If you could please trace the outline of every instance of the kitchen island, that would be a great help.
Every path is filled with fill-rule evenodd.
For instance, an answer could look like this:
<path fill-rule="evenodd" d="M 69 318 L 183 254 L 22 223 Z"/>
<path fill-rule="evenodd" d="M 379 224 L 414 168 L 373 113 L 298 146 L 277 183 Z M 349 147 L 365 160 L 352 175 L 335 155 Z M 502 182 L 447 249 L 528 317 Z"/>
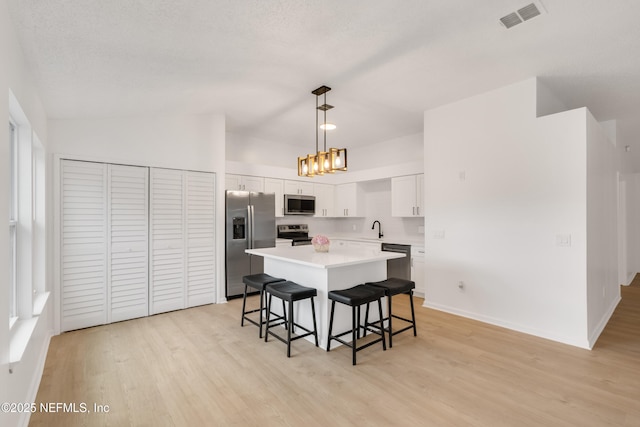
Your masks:
<path fill-rule="evenodd" d="M 386 260 L 404 257 L 404 254 L 392 252 L 383 252 L 378 249 L 363 249 L 357 251 L 333 248 L 328 252 L 315 252 L 313 246 L 290 246 L 259 249 L 247 249 L 246 253 L 264 257 L 264 272 L 272 276 L 282 278 L 309 287 L 317 289 L 318 294 L 315 300 L 319 343 L 322 348 L 326 350 L 331 307 L 327 295 L 329 291 L 344 289 L 363 283 L 387 279 Z M 334 332 L 341 332 L 351 328 L 351 308 L 341 304 L 336 304 L 334 323 Z M 296 322 L 306 327 L 312 328 L 311 308 L 309 302 L 303 301 L 294 305 L 294 314 Z M 378 319 L 377 308 L 372 304 L 370 316 L 374 320 Z M 273 304 L 273 311 L 277 312 L 281 304 Z M 332 346 L 339 346 L 336 341 Z M 314 337 L 306 337 L 311 341 Z"/>

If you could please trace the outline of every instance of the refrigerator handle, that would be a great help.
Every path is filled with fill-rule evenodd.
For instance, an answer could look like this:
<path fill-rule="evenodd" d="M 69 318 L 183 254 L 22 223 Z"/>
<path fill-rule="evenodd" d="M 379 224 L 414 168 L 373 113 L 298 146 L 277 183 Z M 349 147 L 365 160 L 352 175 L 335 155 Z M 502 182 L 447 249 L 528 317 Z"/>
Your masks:
<path fill-rule="evenodd" d="M 254 206 L 252 205 L 248 205 L 248 219 L 249 225 L 248 230 L 249 228 L 248 237 L 248 245 L 249 249 L 254 249 L 254 225 L 255 227 L 254 218 Z"/>

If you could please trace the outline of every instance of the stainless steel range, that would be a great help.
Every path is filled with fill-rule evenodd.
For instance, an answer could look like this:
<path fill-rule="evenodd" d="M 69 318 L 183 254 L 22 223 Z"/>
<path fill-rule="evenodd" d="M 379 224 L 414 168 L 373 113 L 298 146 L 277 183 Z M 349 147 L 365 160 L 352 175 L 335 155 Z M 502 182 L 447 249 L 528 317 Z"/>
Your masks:
<path fill-rule="evenodd" d="M 308 234 L 308 224 L 289 224 L 287 225 L 278 225 L 277 232 L 277 238 L 292 239 L 292 246 L 311 245 L 311 238 Z"/>

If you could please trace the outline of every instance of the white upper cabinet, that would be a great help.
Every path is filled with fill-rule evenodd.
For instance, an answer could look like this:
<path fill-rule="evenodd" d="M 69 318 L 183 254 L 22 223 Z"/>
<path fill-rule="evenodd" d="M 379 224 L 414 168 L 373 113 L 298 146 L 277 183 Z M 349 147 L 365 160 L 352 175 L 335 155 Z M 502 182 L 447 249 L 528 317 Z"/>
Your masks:
<path fill-rule="evenodd" d="M 284 217 L 284 182 L 282 179 L 266 178 L 264 180 L 264 193 L 275 193 L 275 217 Z"/>
<path fill-rule="evenodd" d="M 347 184 L 335 185 L 335 198 L 334 215 L 337 217 L 355 217 L 364 216 L 363 209 L 363 192 L 357 183 L 351 183 Z"/>
<path fill-rule="evenodd" d="M 315 217 L 334 217 L 334 206 L 335 202 L 334 199 L 335 195 L 334 186 L 330 184 L 319 184 L 315 183 L 314 186 L 314 194 L 316 198 L 315 211 Z"/>
<path fill-rule="evenodd" d="M 310 195 L 314 195 L 314 184 L 310 182 L 298 181 L 284 180 L 284 194 L 291 194 Z"/>
<path fill-rule="evenodd" d="M 259 192 L 264 192 L 264 179 L 265 178 L 261 177 L 238 175 L 227 174 L 225 177 L 225 189 L 228 190 L 244 191 Z"/>
<path fill-rule="evenodd" d="M 424 174 L 412 175 L 392 178 L 391 183 L 392 209 L 392 217 L 419 217 L 424 216 L 423 208 Z"/>

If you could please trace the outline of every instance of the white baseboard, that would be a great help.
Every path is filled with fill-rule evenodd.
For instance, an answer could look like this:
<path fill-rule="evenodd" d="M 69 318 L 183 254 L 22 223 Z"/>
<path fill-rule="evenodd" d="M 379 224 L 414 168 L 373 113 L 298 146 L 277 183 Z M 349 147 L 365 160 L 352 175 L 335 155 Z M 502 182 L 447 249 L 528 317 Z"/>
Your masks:
<path fill-rule="evenodd" d="M 589 349 L 592 349 L 596 342 L 599 337 L 605 328 L 620 301 L 621 301 L 621 297 L 619 295 L 612 303 L 608 310 L 603 316 L 593 332 L 589 337 Z"/>
<path fill-rule="evenodd" d="M 50 342 L 54 334 L 52 329 L 46 332 L 46 338 L 39 355 L 37 363 L 34 370 L 30 386 L 29 387 L 26 402 L 36 402 L 37 394 L 44 370 Z M 28 427 L 31 413 L 27 411 L 23 413 L 18 425 Z"/>
<path fill-rule="evenodd" d="M 632 285 L 631 284 L 635 277 L 638 273 L 629 273 L 627 277 L 626 283 L 623 284 L 626 286 Z"/>
<path fill-rule="evenodd" d="M 469 312 L 452 307 L 432 303 L 425 299 L 423 307 L 431 308 L 440 311 L 479 321 L 530 335 L 569 345 L 590 350 L 589 342 L 555 335 L 550 333 L 532 328 L 483 315 L 477 313 Z"/>

